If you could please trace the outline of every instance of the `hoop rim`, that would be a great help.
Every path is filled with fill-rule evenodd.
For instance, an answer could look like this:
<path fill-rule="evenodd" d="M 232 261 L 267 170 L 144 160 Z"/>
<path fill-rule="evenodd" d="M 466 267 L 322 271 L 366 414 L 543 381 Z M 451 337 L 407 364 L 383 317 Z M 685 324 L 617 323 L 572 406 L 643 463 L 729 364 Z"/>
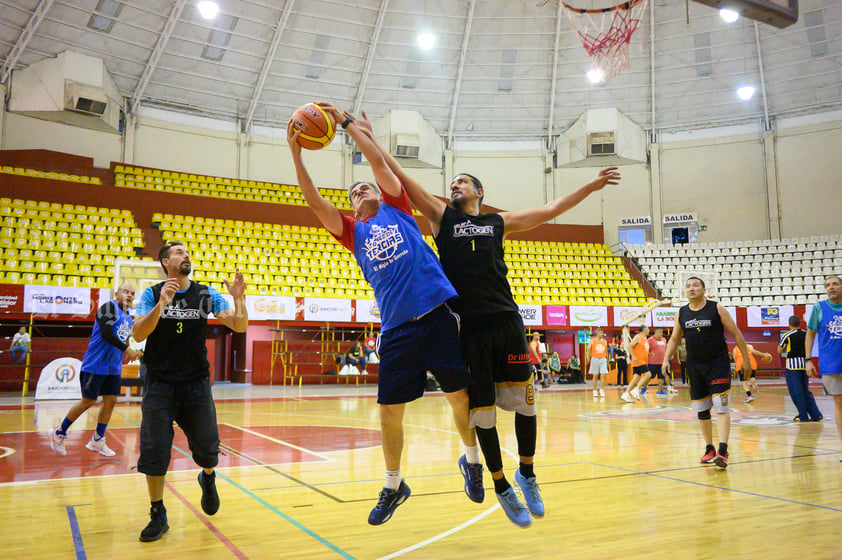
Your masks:
<path fill-rule="evenodd" d="M 600 9 L 585 9 L 572 6 L 562 0 L 561 4 L 566 10 L 580 14 L 594 14 L 607 13 L 619 10 L 628 10 L 635 7 L 645 0 L 629 0 L 618 4 L 614 6 Z"/>

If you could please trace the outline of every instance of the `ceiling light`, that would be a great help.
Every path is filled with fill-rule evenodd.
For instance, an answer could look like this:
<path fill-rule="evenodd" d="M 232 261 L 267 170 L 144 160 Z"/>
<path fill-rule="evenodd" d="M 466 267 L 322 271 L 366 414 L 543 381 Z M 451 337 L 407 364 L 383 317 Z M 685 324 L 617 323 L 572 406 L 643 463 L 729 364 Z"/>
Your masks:
<path fill-rule="evenodd" d="M 435 36 L 431 34 L 419 34 L 417 38 L 417 42 L 421 49 L 426 50 L 431 50 L 435 43 Z"/>
<path fill-rule="evenodd" d="M 729 23 L 732 23 L 738 20 L 740 16 L 739 13 L 731 9 L 723 8 L 719 12 L 722 19 Z"/>
<path fill-rule="evenodd" d="M 737 89 L 737 94 L 739 98 L 745 101 L 751 99 L 756 89 L 752 86 L 744 86 Z"/>
<path fill-rule="evenodd" d="M 215 18 L 219 12 L 219 6 L 216 2 L 208 0 L 204 0 L 197 3 L 197 8 L 203 18 L 207 20 L 211 20 Z"/>
<path fill-rule="evenodd" d="M 587 73 L 587 77 L 591 83 L 595 84 L 604 81 L 604 73 L 602 69 L 596 68 L 591 68 Z"/>

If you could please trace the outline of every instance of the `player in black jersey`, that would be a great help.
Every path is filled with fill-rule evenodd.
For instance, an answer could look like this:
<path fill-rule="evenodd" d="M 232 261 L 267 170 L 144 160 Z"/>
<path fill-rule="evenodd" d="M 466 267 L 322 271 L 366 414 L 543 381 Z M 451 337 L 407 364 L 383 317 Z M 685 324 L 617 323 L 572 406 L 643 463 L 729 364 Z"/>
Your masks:
<path fill-rule="evenodd" d="M 778 354 L 786 354 L 785 377 L 790 396 L 798 411 L 798 415 L 793 419 L 800 422 L 813 421 L 821 421 L 823 417 L 816 404 L 814 397 L 809 388 L 809 379 L 806 373 L 806 360 L 805 349 L 806 331 L 800 328 L 801 318 L 796 315 L 791 315 L 788 322 L 790 330 L 782 334 L 778 350 Z"/>
<path fill-rule="evenodd" d="M 455 308 L 462 318 L 461 337 L 463 350 L 475 383 L 470 389 L 471 420 L 493 479 L 498 500 L 511 521 L 522 528 L 531 524 L 531 516 L 544 517 L 544 507 L 533 468 L 537 431 L 533 381 L 523 323 L 506 277 L 507 267 L 504 261 L 503 241 L 508 234 L 530 230 L 556 217 L 606 186 L 618 184 L 620 176 L 614 167 L 601 170 L 596 178 L 572 193 L 539 208 L 495 214 L 480 213 L 484 190 L 478 178 L 468 174 L 459 174 L 451 181 L 451 205 L 431 195 L 416 181 L 407 175 L 393 157 L 371 135 L 390 167 L 403 183 L 412 202 L 430 223 L 444 271 L 459 295 Z M 520 463 L 513 477 L 523 491 L 528 510 L 521 504 L 503 473 L 502 457 L 496 426 L 496 406 L 515 413 L 515 425 Z M 370 132 L 371 128 L 363 112 L 363 118 L 356 122 Z"/>
<path fill-rule="evenodd" d="M 684 288 L 689 303 L 679 309 L 674 328 L 665 352 L 662 368 L 666 372 L 670 372 L 670 362 L 682 337 L 686 338 L 687 358 L 686 365 L 693 408 L 697 413 L 706 446 L 705 452 L 699 461 L 703 463 L 713 463 L 724 470 L 728 463 L 728 441 L 730 429 L 730 411 L 728 400 L 731 380 L 729 355 L 724 334 L 725 329 L 733 336 L 743 355 L 748 355 L 745 340 L 728 311 L 720 304 L 706 299 L 704 281 L 697 277 L 689 277 Z M 714 406 L 717 414 L 718 450 L 713 444 L 712 423 L 710 410 Z M 743 360 L 743 371 L 750 375 L 751 367 L 749 360 Z"/>
<path fill-rule="evenodd" d="M 151 503 L 150 521 L 139 537 L 142 542 L 158 540 L 169 529 L 163 499 L 165 476 L 170 460 L 173 436 L 173 423 L 177 422 L 187 437 L 194 461 L 204 469 L 197 475 L 202 492 L 201 507 L 206 514 L 215 515 L 220 504 L 215 484 L 214 467 L 218 464 L 219 440 L 216 413 L 212 396 L 205 340 L 207 320 L 211 313 L 225 326 L 237 332 L 246 332 L 248 320 L 245 304 L 245 284 L 242 273 L 237 271 L 233 282 L 224 281 L 234 301 L 234 310 L 215 289 L 191 281 L 189 277 L 192 267 L 189 252 L 179 241 L 169 241 L 159 251 L 159 260 L 168 277 L 166 281 L 147 288 L 141 296 L 132 333 L 136 341 L 147 340 L 144 358 L 147 369 L 147 378 L 143 398 L 138 471 L 145 474 Z"/>

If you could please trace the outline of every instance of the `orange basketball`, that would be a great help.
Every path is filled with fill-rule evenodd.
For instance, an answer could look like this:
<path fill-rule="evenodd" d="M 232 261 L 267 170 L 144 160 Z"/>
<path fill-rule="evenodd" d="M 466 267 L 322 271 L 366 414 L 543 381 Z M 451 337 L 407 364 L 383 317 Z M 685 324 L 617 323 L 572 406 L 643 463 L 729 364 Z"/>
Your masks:
<path fill-rule="evenodd" d="M 301 147 L 311 150 L 317 150 L 326 146 L 333 140 L 336 130 L 336 123 L 332 116 L 323 109 L 314 103 L 309 103 L 298 108 L 293 114 L 291 120 L 295 129 L 300 131 L 297 141 Z"/>

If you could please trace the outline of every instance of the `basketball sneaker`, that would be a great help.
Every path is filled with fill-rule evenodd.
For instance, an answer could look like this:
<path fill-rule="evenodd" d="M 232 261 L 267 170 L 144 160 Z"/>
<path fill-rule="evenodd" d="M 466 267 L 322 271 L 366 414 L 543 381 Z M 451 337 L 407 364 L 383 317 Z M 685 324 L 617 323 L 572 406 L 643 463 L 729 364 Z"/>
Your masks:
<path fill-rule="evenodd" d="M 519 469 L 516 469 L 514 476 L 515 481 L 522 491 L 529 512 L 532 516 L 540 518 L 544 516 L 545 511 L 539 487 L 534 476 L 529 478 L 524 477 L 521 473 Z"/>
<path fill-rule="evenodd" d="M 459 468 L 465 482 L 464 490 L 466 494 L 473 502 L 480 503 L 484 502 L 483 473 L 482 463 L 468 463 L 465 455 L 463 454 L 458 461 Z"/>
<path fill-rule="evenodd" d="M 604 389 L 599 389 L 599 396 L 601 397 L 606 397 Z"/>
<path fill-rule="evenodd" d="M 162 507 L 158 512 L 154 507 L 150 509 L 150 521 L 147 526 L 143 529 L 140 535 L 139 540 L 143 542 L 148 542 L 155 541 L 161 538 L 165 532 L 167 532 L 169 528 L 167 521 L 166 509 Z"/>
<path fill-rule="evenodd" d="M 640 401 L 640 391 L 637 387 L 630 392 L 631 397 L 636 400 Z"/>
<path fill-rule="evenodd" d="M 710 447 L 706 449 L 704 455 L 700 459 L 700 463 L 707 464 L 713 463 L 715 458 L 717 454 L 715 448 Z"/>
<path fill-rule="evenodd" d="M 198 477 L 198 481 L 202 491 L 201 506 L 203 511 L 208 515 L 213 515 L 218 512 L 220 505 L 220 501 L 215 482 L 215 472 L 210 475 L 206 475 L 204 471 L 200 471 Z"/>
<path fill-rule="evenodd" d="M 384 487 L 380 492 L 377 505 L 371 511 L 367 522 L 372 525 L 380 525 L 388 521 L 392 516 L 396 508 L 403 503 L 410 497 L 411 493 L 410 489 L 403 479 L 402 480 L 397 490 L 390 489 Z"/>
<path fill-rule="evenodd" d="M 49 434 L 49 438 L 50 444 L 51 449 L 61 456 L 66 456 L 65 441 L 67 436 L 65 435 L 58 434 L 55 428 L 50 430 Z"/>
<path fill-rule="evenodd" d="M 660 399 L 664 399 L 667 398 L 667 392 L 662 389 L 661 390 L 655 393 L 655 396 Z"/>
<path fill-rule="evenodd" d="M 520 527 L 525 528 L 531 525 L 532 520 L 528 511 L 518 499 L 513 488 L 509 487 L 503 494 L 494 492 L 503 510 L 511 522 Z"/>
<path fill-rule="evenodd" d="M 629 403 L 633 403 L 634 401 L 627 390 L 621 396 L 620 398 L 624 401 Z"/>
<path fill-rule="evenodd" d="M 593 393 L 593 397 L 596 398 L 600 395 L 599 394 L 597 390 L 593 390 L 592 393 Z"/>
<path fill-rule="evenodd" d="M 117 454 L 107 446 L 105 437 L 100 438 L 99 440 L 95 440 L 93 435 L 86 445 L 86 448 L 90 450 L 98 453 L 106 457 L 112 457 Z"/>
<path fill-rule="evenodd" d="M 673 386 L 671 385 L 667 387 L 667 392 L 670 393 L 674 394 L 678 394 L 680 392 Z"/>
<path fill-rule="evenodd" d="M 744 403 L 749 403 L 755 400 L 754 396 L 752 395 L 749 396 L 748 395 L 744 401 Z"/>
<path fill-rule="evenodd" d="M 642 396 L 645 395 L 648 389 L 649 388 L 645 386 L 639 390 L 639 394 Z"/>
<path fill-rule="evenodd" d="M 717 452 L 715 457 L 713 461 L 716 466 L 721 469 L 727 468 L 728 464 L 728 452 L 723 453 L 725 454 Z"/>

